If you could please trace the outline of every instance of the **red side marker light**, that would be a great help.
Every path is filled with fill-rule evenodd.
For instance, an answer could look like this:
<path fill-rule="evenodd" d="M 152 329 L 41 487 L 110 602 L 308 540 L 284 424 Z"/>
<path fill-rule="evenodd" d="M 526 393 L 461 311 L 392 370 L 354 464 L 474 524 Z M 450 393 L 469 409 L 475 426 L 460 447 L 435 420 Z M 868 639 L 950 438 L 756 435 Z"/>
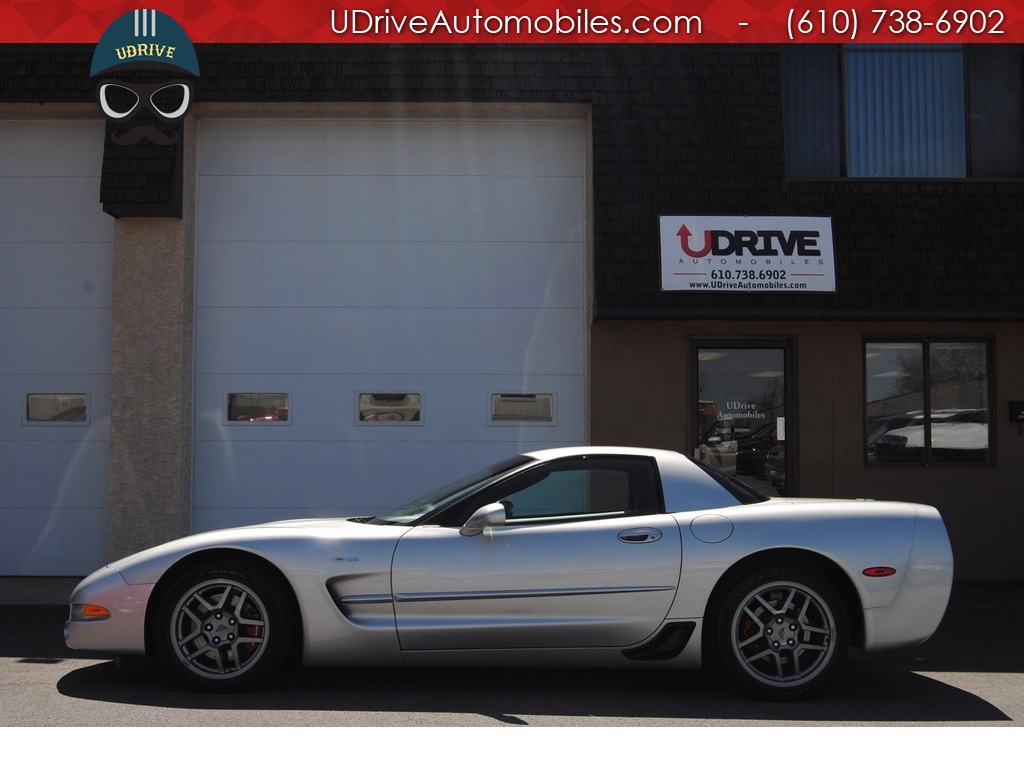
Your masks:
<path fill-rule="evenodd" d="M 897 573 L 897 569 L 889 566 L 877 566 L 875 567 L 871 567 L 864 569 L 862 573 L 866 576 L 871 577 L 886 577 L 894 575 Z"/>

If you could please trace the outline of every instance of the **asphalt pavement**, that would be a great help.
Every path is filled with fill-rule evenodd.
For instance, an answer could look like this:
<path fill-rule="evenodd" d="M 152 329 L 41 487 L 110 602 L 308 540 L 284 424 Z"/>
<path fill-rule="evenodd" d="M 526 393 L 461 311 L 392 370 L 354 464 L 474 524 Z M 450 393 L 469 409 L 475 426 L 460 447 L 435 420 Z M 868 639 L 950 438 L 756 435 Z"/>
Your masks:
<path fill-rule="evenodd" d="M 152 670 L 140 672 L 118 670 L 108 657 L 66 649 L 62 631 L 71 580 L 0 579 L 0 602 L 4 617 L 0 630 L 0 726 L 165 725 L 192 726 L 609 726 L 987 726 L 1024 726 L 1024 583 L 956 583 L 947 614 L 935 636 L 917 648 L 869 656 L 853 652 L 843 673 L 823 695 L 807 701 L 779 704 L 753 700 L 713 676 L 697 673 L 650 670 L 447 670 L 297 669 L 284 679 L 252 693 L 216 696 L 195 693 Z"/>

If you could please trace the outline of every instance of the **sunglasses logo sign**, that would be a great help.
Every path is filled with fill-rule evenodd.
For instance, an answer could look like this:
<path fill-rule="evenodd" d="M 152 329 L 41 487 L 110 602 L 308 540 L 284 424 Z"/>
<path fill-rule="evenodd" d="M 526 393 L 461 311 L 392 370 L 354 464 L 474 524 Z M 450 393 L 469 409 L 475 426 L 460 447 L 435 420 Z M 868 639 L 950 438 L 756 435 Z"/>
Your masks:
<path fill-rule="evenodd" d="M 135 122 L 125 130 L 111 134 L 111 140 L 118 145 L 135 144 L 144 139 L 156 144 L 169 145 L 178 141 L 178 131 L 166 129 L 166 123 L 176 127 L 187 115 L 193 100 L 193 86 L 184 76 L 199 77 L 199 66 L 193 46 L 181 26 L 172 18 L 156 10 L 137 10 L 123 15 L 113 22 L 103 34 L 95 49 L 89 76 L 103 76 L 132 70 L 132 74 L 149 70 L 167 72 L 171 79 L 155 83 L 141 83 L 126 79 L 104 78 L 97 83 L 97 101 L 106 118 L 115 123 Z M 154 118 L 165 127 L 154 124 Z"/>

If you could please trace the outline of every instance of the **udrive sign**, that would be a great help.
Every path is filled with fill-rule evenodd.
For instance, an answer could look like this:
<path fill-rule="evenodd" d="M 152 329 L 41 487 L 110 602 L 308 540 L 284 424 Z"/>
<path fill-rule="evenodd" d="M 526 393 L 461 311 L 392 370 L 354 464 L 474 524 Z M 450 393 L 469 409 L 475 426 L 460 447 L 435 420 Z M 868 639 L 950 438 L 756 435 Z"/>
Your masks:
<path fill-rule="evenodd" d="M 836 284 L 831 219 L 826 217 L 733 217 L 711 216 L 661 216 L 660 231 L 663 291 L 788 292 L 836 292 Z"/>

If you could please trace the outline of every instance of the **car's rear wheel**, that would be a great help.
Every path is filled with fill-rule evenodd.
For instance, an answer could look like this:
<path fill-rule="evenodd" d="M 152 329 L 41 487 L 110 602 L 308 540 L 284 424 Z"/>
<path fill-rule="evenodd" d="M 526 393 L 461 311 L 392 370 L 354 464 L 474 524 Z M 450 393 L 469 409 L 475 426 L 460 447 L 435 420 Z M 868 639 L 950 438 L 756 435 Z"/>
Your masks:
<path fill-rule="evenodd" d="M 727 592 L 721 602 L 714 621 L 716 651 L 723 671 L 736 684 L 760 696 L 777 699 L 795 699 L 816 693 L 833 680 L 845 663 L 849 645 L 849 623 L 843 602 L 827 583 L 812 573 L 796 568 L 768 568 L 739 579 Z"/>
<path fill-rule="evenodd" d="M 288 595 L 278 581 L 265 571 L 245 564 L 225 561 L 199 565 L 179 575 L 166 591 L 160 605 L 156 635 L 160 655 L 174 675 L 193 687 L 211 691 L 230 691 L 247 687 L 275 673 L 287 659 L 294 638 L 295 620 Z"/>

